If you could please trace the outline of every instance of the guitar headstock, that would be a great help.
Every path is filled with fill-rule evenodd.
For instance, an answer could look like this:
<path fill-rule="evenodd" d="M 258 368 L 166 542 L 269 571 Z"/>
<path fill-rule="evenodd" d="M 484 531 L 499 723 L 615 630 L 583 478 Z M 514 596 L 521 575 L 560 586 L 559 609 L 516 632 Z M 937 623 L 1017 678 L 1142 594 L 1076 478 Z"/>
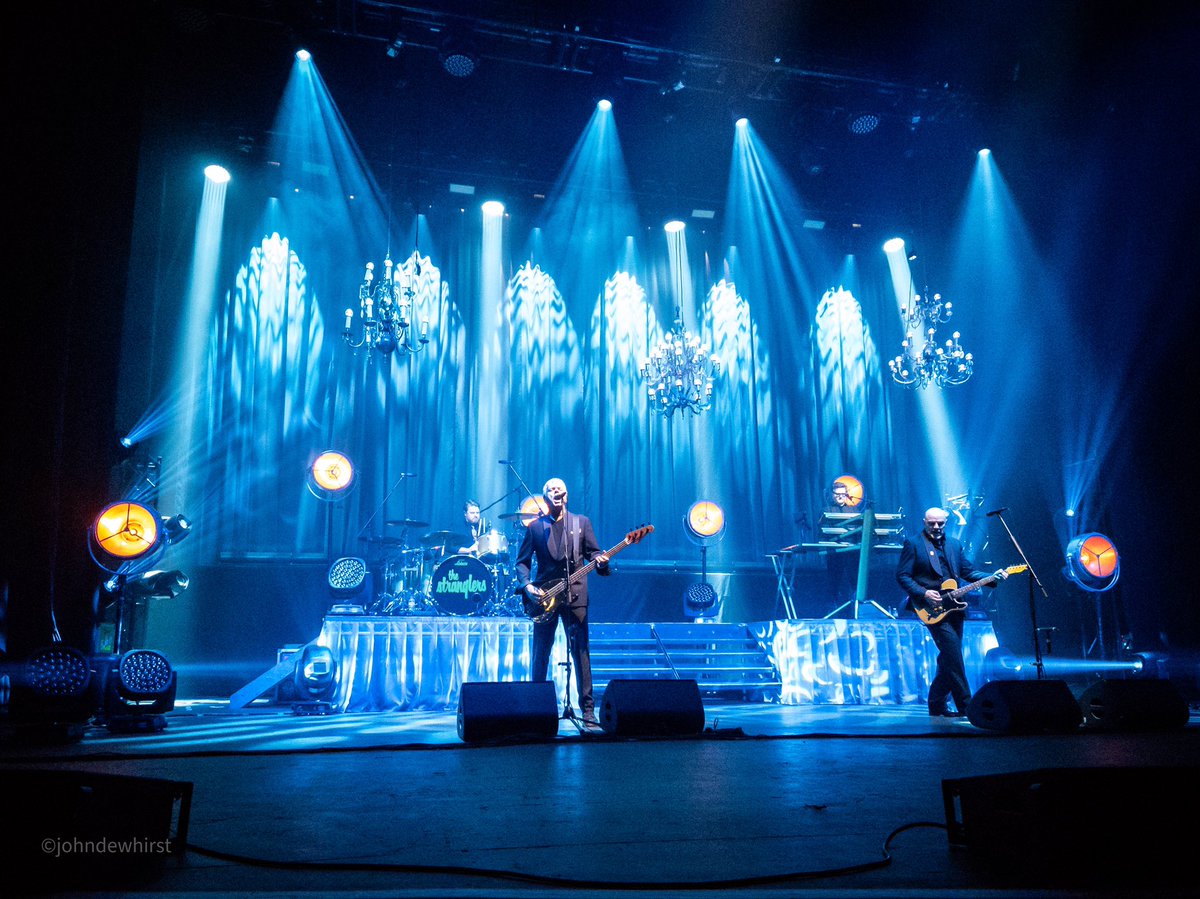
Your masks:
<path fill-rule="evenodd" d="M 645 525 L 627 533 L 625 540 L 629 544 L 634 544 L 638 543 L 655 530 L 652 525 Z"/>
<path fill-rule="evenodd" d="M 1024 564 L 1010 566 L 1005 569 L 1008 575 L 1013 575 L 1022 573 L 1028 569 L 1028 565 Z"/>

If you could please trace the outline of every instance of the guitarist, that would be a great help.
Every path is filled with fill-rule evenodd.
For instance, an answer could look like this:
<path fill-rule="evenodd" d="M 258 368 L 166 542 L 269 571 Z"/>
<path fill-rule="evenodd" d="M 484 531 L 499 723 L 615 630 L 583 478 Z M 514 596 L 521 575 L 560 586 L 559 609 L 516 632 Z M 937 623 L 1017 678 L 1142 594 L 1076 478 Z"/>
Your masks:
<path fill-rule="evenodd" d="M 896 572 L 897 581 L 907 594 L 909 606 L 915 610 L 921 608 L 940 613 L 942 600 L 940 589 L 947 579 L 956 579 L 963 584 L 995 576 L 996 582 L 1008 576 L 1003 568 L 992 575 L 978 570 L 966 555 L 961 542 L 946 535 L 945 528 L 949 512 L 934 506 L 925 512 L 923 531 L 916 539 L 907 538 L 903 544 Z M 954 610 L 936 623 L 927 625 L 938 651 L 935 674 L 928 693 L 928 713 L 935 717 L 965 717 L 971 696 L 962 650 L 965 610 Z M 952 695 L 956 711 L 949 711 L 947 700 Z"/>
<path fill-rule="evenodd" d="M 550 478 L 542 489 L 547 511 L 528 524 L 515 561 L 515 568 L 520 588 L 534 601 L 538 601 L 541 591 L 539 586 L 563 578 L 594 560 L 597 574 L 609 576 L 608 558 L 597 542 L 590 519 L 586 516 L 567 511 L 568 490 L 562 478 Z M 587 578 L 583 577 L 571 586 L 569 594 L 557 600 L 554 614 L 545 622 L 535 621 L 533 626 L 532 681 L 546 681 L 556 629 L 561 618 L 575 668 L 576 686 L 584 725 L 589 728 L 598 727 L 594 707 L 588 631 L 588 603 Z M 536 580 L 531 580 L 536 559 Z"/>

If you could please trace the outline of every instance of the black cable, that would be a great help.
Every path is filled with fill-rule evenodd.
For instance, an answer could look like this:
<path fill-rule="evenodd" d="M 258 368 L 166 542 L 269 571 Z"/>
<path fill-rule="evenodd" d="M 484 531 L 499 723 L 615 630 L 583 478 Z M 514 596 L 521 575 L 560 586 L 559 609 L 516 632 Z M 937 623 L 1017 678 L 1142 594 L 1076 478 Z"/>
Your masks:
<path fill-rule="evenodd" d="M 946 830 L 948 825 L 937 822 L 916 821 L 899 826 L 888 834 L 881 847 L 882 858 L 877 861 L 835 868 L 720 880 L 672 882 L 636 881 L 595 881 L 527 874 L 513 871 L 459 866 L 414 865 L 373 863 L 347 863 L 289 862 L 238 855 L 189 844 L 186 849 L 210 858 L 257 867 L 303 871 L 432 874 L 483 877 L 531 884 L 578 888 L 620 890 L 650 889 L 693 890 L 730 889 L 852 875 L 881 869 L 891 865 L 890 844 L 895 837 L 908 830 L 925 827 Z"/>

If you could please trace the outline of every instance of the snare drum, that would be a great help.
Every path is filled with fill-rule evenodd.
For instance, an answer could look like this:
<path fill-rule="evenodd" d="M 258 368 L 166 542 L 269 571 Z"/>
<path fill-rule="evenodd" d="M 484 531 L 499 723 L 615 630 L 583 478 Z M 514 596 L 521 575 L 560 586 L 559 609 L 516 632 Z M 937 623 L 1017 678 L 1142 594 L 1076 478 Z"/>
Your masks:
<path fill-rule="evenodd" d="M 497 530 L 493 529 L 479 536 L 476 542 L 476 554 L 479 559 L 487 563 L 494 564 L 507 560 L 508 552 L 508 539 Z"/>
<path fill-rule="evenodd" d="M 444 614 L 456 616 L 470 616 L 480 614 L 492 588 L 492 573 L 484 563 L 470 555 L 456 555 L 448 558 L 438 565 L 431 582 L 431 600 L 437 610 Z"/>

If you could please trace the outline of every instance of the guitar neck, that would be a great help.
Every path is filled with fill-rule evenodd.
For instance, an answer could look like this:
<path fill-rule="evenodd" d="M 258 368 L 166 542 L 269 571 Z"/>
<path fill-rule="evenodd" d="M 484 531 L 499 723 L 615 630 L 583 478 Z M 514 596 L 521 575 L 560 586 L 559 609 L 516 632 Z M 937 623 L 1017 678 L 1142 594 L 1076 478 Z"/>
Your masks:
<path fill-rule="evenodd" d="M 582 567 L 571 573 L 570 579 L 572 583 L 576 582 L 584 577 L 597 567 L 594 559 Z M 604 553 L 610 558 L 624 549 L 631 545 L 628 539 L 624 539 Z"/>
<path fill-rule="evenodd" d="M 560 580 L 543 595 L 547 597 L 552 597 L 586 577 L 596 567 L 596 563 L 594 559 L 585 565 L 571 572 L 569 578 Z M 629 546 L 633 544 L 626 538 L 604 553 L 610 558 Z"/>
<path fill-rule="evenodd" d="M 956 601 L 965 595 L 979 588 L 984 587 L 997 580 L 996 574 L 992 574 L 982 579 L 968 584 L 952 591 L 948 594 L 948 598 L 952 599 Z"/>

